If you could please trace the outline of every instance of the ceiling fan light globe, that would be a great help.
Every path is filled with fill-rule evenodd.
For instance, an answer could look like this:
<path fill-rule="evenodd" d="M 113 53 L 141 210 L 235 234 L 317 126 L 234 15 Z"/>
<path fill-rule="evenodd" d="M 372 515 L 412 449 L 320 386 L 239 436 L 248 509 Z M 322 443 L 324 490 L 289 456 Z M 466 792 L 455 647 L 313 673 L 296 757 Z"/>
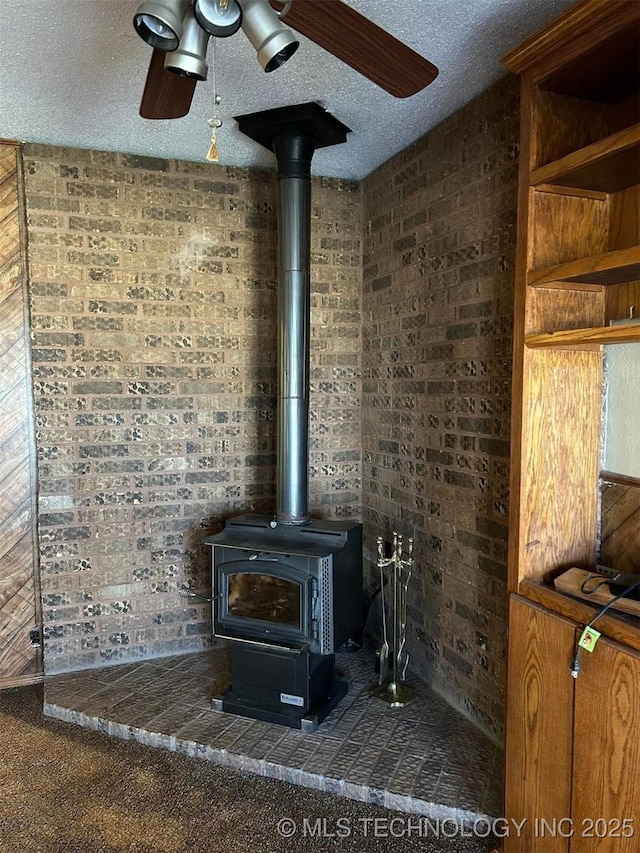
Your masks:
<path fill-rule="evenodd" d="M 226 38 L 236 33 L 241 26 L 242 14 L 240 8 L 235 0 L 227 0 L 226 4 L 217 0 L 196 0 L 194 7 L 194 13 L 199 25 L 212 36 L 220 38 Z"/>
<path fill-rule="evenodd" d="M 265 72 L 272 72 L 286 63 L 296 51 L 299 46 L 299 42 L 294 38 L 292 42 L 280 32 L 277 36 L 267 42 L 258 54 L 258 59 Z"/>
<path fill-rule="evenodd" d="M 269 4 L 268 0 L 238 0 L 242 13 L 242 29 L 256 50 L 259 62 L 265 71 L 270 72 L 284 64 L 295 52 L 299 43 L 293 32 L 285 26 L 279 16 Z"/>
<path fill-rule="evenodd" d="M 182 33 L 183 20 L 189 5 L 189 0 L 145 0 L 138 9 L 133 20 L 135 30 L 144 41 L 152 47 L 164 51 L 171 51 L 177 49 Z"/>
<path fill-rule="evenodd" d="M 160 40 L 175 39 L 175 33 L 163 22 L 161 20 L 150 15 L 142 15 L 139 22 L 141 27 L 144 26 L 155 36 L 157 36 Z"/>
<path fill-rule="evenodd" d="M 183 32 L 177 49 L 166 54 L 164 64 L 166 69 L 181 76 L 201 80 L 206 80 L 208 71 L 208 64 L 206 59 L 208 42 L 211 35 L 200 27 L 194 16 L 193 8 L 189 7 L 183 23 Z"/>

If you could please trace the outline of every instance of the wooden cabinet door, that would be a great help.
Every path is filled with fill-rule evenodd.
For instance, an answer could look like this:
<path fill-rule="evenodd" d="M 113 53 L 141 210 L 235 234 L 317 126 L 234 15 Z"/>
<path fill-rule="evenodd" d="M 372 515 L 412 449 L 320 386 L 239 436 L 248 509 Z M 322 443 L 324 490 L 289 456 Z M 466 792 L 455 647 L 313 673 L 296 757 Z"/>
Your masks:
<path fill-rule="evenodd" d="M 575 634 L 575 623 L 547 611 L 516 596 L 512 596 L 510 601 L 505 796 L 505 814 L 507 819 L 525 823 L 518 834 L 512 828 L 504 848 L 506 853 L 566 853 L 570 842 L 564 833 L 552 831 L 570 816 L 571 796 L 571 766 L 574 682 L 570 670 Z"/>
<path fill-rule="evenodd" d="M 581 654 L 581 671 L 576 683 L 575 695 L 572 815 L 574 831 L 570 853 L 637 853 L 640 848 L 640 654 L 601 637 L 592 653 Z"/>

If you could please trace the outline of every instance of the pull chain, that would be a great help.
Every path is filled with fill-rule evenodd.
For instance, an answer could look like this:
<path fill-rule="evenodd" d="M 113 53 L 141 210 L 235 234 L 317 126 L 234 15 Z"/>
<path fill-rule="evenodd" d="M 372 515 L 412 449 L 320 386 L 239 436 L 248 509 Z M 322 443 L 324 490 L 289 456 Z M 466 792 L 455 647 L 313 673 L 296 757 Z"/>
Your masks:
<path fill-rule="evenodd" d="M 212 77 L 214 94 L 213 103 L 213 116 L 208 120 L 208 124 L 211 129 L 211 138 L 209 148 L 205 159 L 211 162 L 217 162 L 219 159 L 216 134 L 218 128 L 222 127 L 222 121 L 218 115 L 218 107 L 221 100 L 216 90 L 215 61 L 215 39 L 212 39 L 211 73 Z"/>

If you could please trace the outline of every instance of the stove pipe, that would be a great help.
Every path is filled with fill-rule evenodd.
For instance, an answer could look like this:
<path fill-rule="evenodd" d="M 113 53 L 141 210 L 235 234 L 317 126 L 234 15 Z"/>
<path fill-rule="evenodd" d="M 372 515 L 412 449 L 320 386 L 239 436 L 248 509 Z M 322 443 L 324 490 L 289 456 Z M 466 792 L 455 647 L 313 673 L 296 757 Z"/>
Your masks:
<path fill-rule="evenodd" d="M 237 117 L 240 130 L 276 154 L 278 169 L 278 382 L 276 523 L 300 525 L 310 521 L 308 502 L 308 431 L 309 409 L 311 180 L 311 162 L 315 149 L 344 142 L 349 129 L 314 102 Z"/>
<path fill-rule="evenodd" d="M 304 524 L 310 520 L 308 508 L 308 430 L 309 406 L 310 305 L 311 160 L 315 149 L 313 140 L 308 137 L 290 134 L 277 137 L 272 141 L 278 164 L 278 369 L 276 521 L 289 524 Z"/>

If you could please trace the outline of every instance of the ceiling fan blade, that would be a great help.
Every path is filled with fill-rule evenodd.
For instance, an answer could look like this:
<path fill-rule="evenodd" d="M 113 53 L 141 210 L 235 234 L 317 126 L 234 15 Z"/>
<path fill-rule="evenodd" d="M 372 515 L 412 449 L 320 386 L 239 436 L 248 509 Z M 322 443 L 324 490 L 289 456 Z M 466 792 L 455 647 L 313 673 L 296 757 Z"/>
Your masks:
<path fill-rule="evenodd" d="M 437 67 L 380 27 L 340 0 L 293 0 L 290 10 L 283 19 L 286 24 L 301 33 L 394 96 L 400 98 L 406 98 L 416 93 L 431 83 L 439 73 Z M 279 0 L 270 0 L 272 6 L 280 12 L 285 4 Z"/>
<path fill-rule="evenodd" d="M 192 78 L 184 77 L 166 70 L 164 66 L 165 52 L 155 49 L 152 54 L 139 112 L 143 118 L 152 119 L 171 119 L 180 118 L 188 114 L 191 104 L 197 80 Z"/>

